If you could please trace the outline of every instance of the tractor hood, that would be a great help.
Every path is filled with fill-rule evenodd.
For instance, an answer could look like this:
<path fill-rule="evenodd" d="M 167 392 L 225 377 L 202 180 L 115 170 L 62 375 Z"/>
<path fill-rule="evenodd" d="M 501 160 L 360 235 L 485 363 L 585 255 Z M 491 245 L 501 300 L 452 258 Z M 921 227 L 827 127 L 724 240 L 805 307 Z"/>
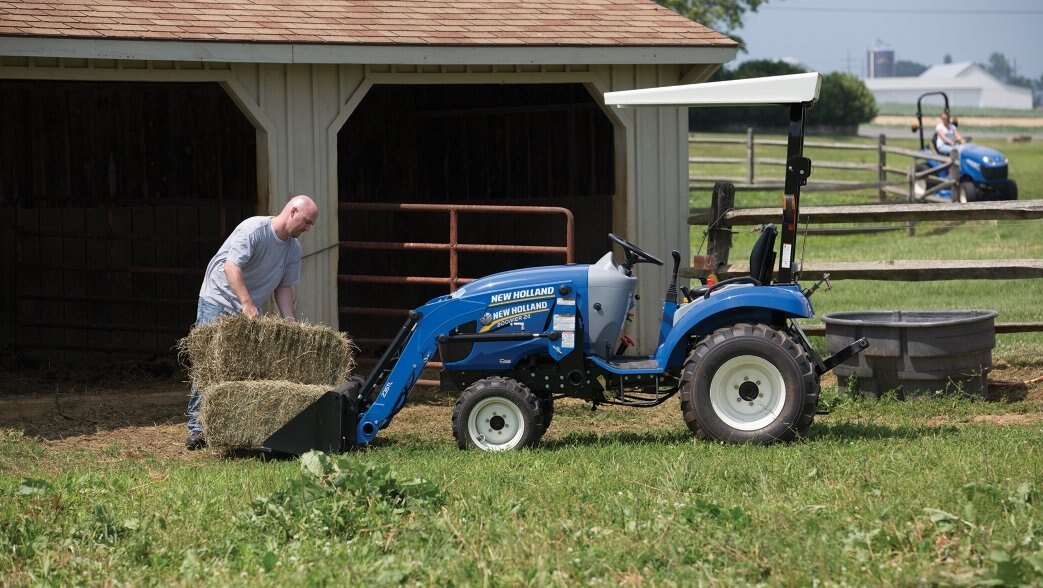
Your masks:
<path fill-rule="evenodd" d="M 505 291 L 519 291 L 536 287 L 543 287 L 567 282 L 571 282 L 579 287 L 586 287 L 588 265 L 561 265 L 528 268 L 508 271 L 490 275 L 476 280 L 460 288 L 450 296 L 454 298 L 488 295 Z"/>
<path fill-rule="evenodd" d="M 961 162 L 961 166 L 969 166 L 975 169 L 979 169 L 982 167 L 995 167 L 1007 165 L 1007 159 L 1002 153 L 994 149 L 971 143 L 960 146 Z"/>

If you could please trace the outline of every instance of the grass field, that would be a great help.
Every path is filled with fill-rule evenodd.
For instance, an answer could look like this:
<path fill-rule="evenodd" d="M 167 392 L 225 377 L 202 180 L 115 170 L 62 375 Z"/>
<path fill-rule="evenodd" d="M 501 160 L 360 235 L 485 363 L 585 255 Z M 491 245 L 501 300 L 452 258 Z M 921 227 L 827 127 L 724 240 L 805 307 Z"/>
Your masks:
<path fill-rule="evenodd" d="M 958 106 L 951 106 L 950 111 L 957 116 L 995 117 L 1043 118 L 1043 110 L 1006 109 L 1002 108 L 982 108 Z M 877 110 L 879 115 L 893 115 L 915 117 L 915 105 L 894 103 L 877 103 Z M 925 100 L 925 114 L 930 113 L 933 117 L 941 110 L 942 102 L 939 97 L 933 97 Z"/>
<path fill-rule="evenodd" d="M 8 585 L 477 586 L 776 586 L 1041 585 L 1043 579 L 1043 383 L 1021 383 L 1043 374 L 1043 339 L 1037 334 L 999 335 L 995 361 L 1020 380 L 997 388 L 990 400 L 943 395 L 915 401 L 869 401 L 842 396 L 827 377 L 819 415 L 805 440 L 767 447 L 729 446 L 692 439 L 673 400 L 649 411 L 607 407 L 594 412 L 578 401 L 558 403 L 552 427 L 539 448 L 503 454 L 458 451 L 448 431 L 453 398 L 425 394 L 410 402 L 374 446 L 340 456 L 273 461 L 250 455 L 227 457 L 209 451 L 168 458 L 118 442 L 70 446 L 33 437 L 16 427 L 0 429 L 0 585 Z M 901 231 L 844 237 L 811 237 L 806 259 L 990 258 L 1043 256 L 1039 221 L 920 224 L 913 238 Z M 967 281 L 908 284 L 841 281 L 813 298 L 819 315 L 840 310 L 907 308 L 996 308 L 1002 321 L 1043 320 L 1043 280 Z M 1003 144 L 1025 197 L 1043 197 L 1043 148 L 1035 144 Z M 877 196 L 869 192 L 849 195 L 807 193 L 803 203 L 869 202 Z M 777 205 L 778 194 L 739 193 L 739 206 Z M 812 159 L 858 158 L 859 152 L 824 156 L 809 150 Z M 747 250 L 755 235 L 737 235 L 736 251 Z M 705 206 L 709 196 L 693 193 L 692 206 Z"/>

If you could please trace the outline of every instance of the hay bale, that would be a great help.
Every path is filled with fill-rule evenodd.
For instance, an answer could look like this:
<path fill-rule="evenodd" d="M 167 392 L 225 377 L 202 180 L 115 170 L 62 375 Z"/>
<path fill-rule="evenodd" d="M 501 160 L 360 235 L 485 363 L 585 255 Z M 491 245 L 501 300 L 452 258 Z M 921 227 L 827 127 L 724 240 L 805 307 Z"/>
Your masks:
<path fill-rule="evenodd" d="M 300 384 L 288 381 L 265 380 L 261 381 L 234 381 L 215 384 L 203 394 L 200 416 L 209 447 L 220 450 L 249 449 L 260 447 L 263 441 L 329 390 L 328 386 Z"/>
<path fill-rule="evenodd" d="M 182 361 L 188 363 L 190 377 L 197 388 L 207 391 L 218 383 L 236 381 L 277 380 L 309 385 L 320 385 L 331 389 L 345 383 L 355 368 L 355 346 L 344 334 L 323 325 L 299 322 L 288 322 L 273 316 L 252 318 L 241 315 L 220 317 L 214 322 L 194 327 L 178 344 Z"/>

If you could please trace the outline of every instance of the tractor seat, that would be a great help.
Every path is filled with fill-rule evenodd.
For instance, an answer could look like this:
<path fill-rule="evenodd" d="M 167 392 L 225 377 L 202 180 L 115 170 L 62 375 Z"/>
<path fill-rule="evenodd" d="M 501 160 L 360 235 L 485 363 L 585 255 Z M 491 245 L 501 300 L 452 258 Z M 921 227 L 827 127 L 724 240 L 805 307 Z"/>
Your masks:
<path fill-rule="evenodd" d="M 705 286 L 689 291 L 688 298 L 693 301 L 700 296 L 705 298 L 709 297 L 710 293 L 725 285 L 740 284 L 765 285 L 770 284 L 774 269 L 774 262 L 776 257 L 775 248 L 775 243 L 778 231 L 776 226 L 771 223 L 762 227 L 761 234 L 752 249 L 750 259 L 750 275 L 726 279 L 711 286 Z"/>

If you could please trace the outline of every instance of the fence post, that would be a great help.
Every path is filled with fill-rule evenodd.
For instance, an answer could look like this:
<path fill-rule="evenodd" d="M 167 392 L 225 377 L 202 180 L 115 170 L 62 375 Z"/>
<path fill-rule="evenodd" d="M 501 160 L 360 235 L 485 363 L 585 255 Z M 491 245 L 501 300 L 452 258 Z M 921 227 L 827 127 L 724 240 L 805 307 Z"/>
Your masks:
<path fill-rule="evenodd" d="M 884 188 L 887 178 L 886 171 L 885 171 L 887 160 L 885 148 L 886 144 L 886 136 L 883 134 L 879 134 L 878 139 L 878 159 L 879 163 L 878 174 L 879 187 L 878 198 L 880 202 L 886 202 L 886 194 Z"/>
<path fill-rule="evenodd" d="M 735 188 L 733 184 L 724 182 L 717 182 L 714 186 L 711 207 L 710 223 L 707 228 L 707 254 L 710 258 L 713 265 L 712 273 L 716 274 L 721 267 L 728 264 L 729 251 L 732 244 L 731 223 L 724 218 L 726 212 L 734 208 Z"/>
<path fill-rule="evenodd" d="M 960 155 L 959 150 L 955 145 L 950 154 L 951 162 L 950 175 L 950 179 L 953 183 L 951 190 L 951 201 L 955 203 L 961 201 L 962 188 L 960 181 Z"/>
<path fill-rule="evenodd" d="M 909 167 L 909 171 L 907 175 L 908 179 L 908 196 L 907 201 L 912 204 L 915 200 L 915 184 L 917 180 L 917 163 L 916 165 L 917 159 L 914 157 Z M 911 221 L 906 221 L 906 234 L 910 237 L 915 236 L 915 224 Z"/>
<path fill-rule="evenodd" d="M 748 164 L 747 183 L 751 185 L 755 182 L 755 162 L 754 139 L 754 129 L 751 127 L 747 127 L 747 144 Z"/>

